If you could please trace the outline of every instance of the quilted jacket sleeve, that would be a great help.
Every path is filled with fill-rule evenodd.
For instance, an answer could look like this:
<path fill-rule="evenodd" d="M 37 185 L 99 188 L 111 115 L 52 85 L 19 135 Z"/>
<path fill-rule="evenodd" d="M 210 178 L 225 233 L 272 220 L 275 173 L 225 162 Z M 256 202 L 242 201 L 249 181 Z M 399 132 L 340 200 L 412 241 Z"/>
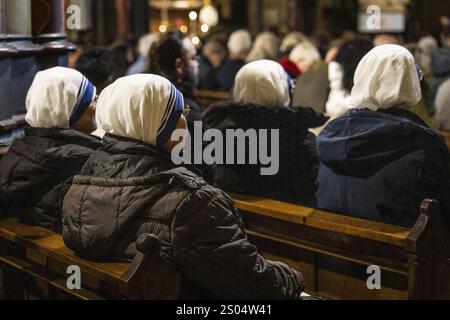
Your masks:
<path fill-rule="evenodd" d="M 176 212 L 172 227 L 172 238 L 174 255 L 178 270 L 181 270 L 183 277 L 193 284 L 206 289 L 213 299 L 299 299 L 304 288 L 301 274 L 282 263 L 265 260 L 258 252 L 256 247 L 250 243 L 244 230 L 242 221 L 231 199 L 224 193 L 211 187 L 205 187 L 194 192 L 181 203 Z"/>

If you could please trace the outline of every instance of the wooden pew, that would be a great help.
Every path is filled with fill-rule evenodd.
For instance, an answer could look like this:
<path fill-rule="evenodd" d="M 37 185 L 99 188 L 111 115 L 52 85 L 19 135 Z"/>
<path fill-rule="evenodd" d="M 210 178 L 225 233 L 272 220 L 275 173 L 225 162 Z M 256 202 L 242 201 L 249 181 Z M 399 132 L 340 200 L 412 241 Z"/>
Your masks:
<path fill-rule="evenodd" d="M 201 107 L 205 109 L 209 108 L 212 104 L 225 101 L 233 99 L 231 93 L 227 92 L 223 92 L 201 91 L 197 91 L 195 94 L 195 98 Z"/>
<path fill-rule="evenodd" d="M 154 236 L 148 235 L 139 239 L 137 245 L 139 252 L 131 263 L 120 263 L 92 262 L 78 258 L 64 245 L 62 236 L 42 228 L 24 225 L 14 218 L 0 221 L 0 300 L 7 299 L 21 300 L 26 299 L 53 299 L 100 300 L 105 299 L 124 300 L 146 299 L 150 300 L 167 299 L 177 299 L 180 288 L 180 276 L 162 260 L 159 254 L 160 247 L 159 242 Z M 78 266 L 81 271 L 81 290 L 70 290 L 66 284 L 70 275 L 67 271 L 69 266 Z"/>
<path fill-rule="evenodd" d="M 0 158 L 8 152 L 9 147 L 5 146 L 1 146 L 0 144 Z"/>
<path fill-rule="evenodd" d="M 433 299 L 450 299 L 450 237 L 449 232 L 439 216 L 439 203 L 428 200 L 423 202 L 417 222 L 412 229 L 403 228 L 344 216 L 322 211 L 272 200 L 233 195 L 236 205 L 242 213 L 250 239 L 257 245 L 266 258 L 285 262 L 303 273 L 309 294 L 327 299 L 400 300 Z M 372 273 L 368 274 L 368 266 L 379 266 L 381 270 L 381 290 L 368 290 L 367 282 Z"/>

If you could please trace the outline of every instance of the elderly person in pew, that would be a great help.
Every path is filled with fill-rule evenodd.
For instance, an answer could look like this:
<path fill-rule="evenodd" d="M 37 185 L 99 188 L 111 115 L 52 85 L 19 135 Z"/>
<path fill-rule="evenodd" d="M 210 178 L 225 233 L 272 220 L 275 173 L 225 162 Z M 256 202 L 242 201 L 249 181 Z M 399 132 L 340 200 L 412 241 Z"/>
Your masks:
<path fill-rule="evenodd" d="M 26 100 L 27 113 L 26 120 L 29 126 L 25 128 L 25 137 L 14 141 L 8 152 L 0 161 L 0 206 L 6 208 L 2 216 L 17 215 L 23 222 L 33 225 L 44 227 L 57 232 L 61 232 L 61 208 L 63 196 L 66 190 L 65 183 L 76 175 L 93 151 L 101 146 L 101 141 L 88 134 L 96 128 L 94 119 L 95 107 L 96 88 L 87 78 L 77 71 L 60 67 L 56 67 L 38 73 L 35 78 L 29 90 Z"/>
<path fill-rule="evenodd" d="M 82 258 L 128 261 L 136 255 L 136 242 L 142 234 L 154 234 L 159 238 L 162 247 L 161 256 L 182 275 L 182 292 L 180 298 L 191 299 L 201 298 L 216 299 L 299 299 L 304 288 L 301 274 L 282 263 L 265 260 L 248 240 L 241 217 L 232 200 L 223 192 L 209 185 L 191 169 L 174 166 L 169 152 L 181 141 L 171 141 L 172 133 L 177 129 L 187 133 L 187 123 L 184 113 L 184 100 L 182 94 L 167 79 L 154 75 L 136 75 L 120 79 L 105 89 L 100 96 L 97 108 L 98 127 L 103 130 L 104 148 L 94 153 L 86 163 L 79 176 L 75 178 L 64 200 L 63 213 L 63 235 L 66 245 Z"/>
<path fill-rule="evenodd" d="M 440 202 L 442 219 L 450 226 L 449 212 L 450 208 L 450 159 L 448 147 L 442 137 L 431 129 L 417 116 L 407 109 L 417 104 L 422 97 L 420 83 L 421 73 L 411 53 L 406 49 L 397 45 L 383 45 L 371 50 L 362 60 L 357 68 L 349 104 L 350 110 L 342 117 L 330 122 L 318 138 L 317 142 L 320 165 L 318 180 L 317 203 L 319 208 L 369 220 L 412 228 L 419 215 L 418 207 L 425 198 L 435 199 Z"/>
<path fill-rule="evenodd" d="M 318 168 L 318 158 L 316 152 L 316 142 L 315 137 L 308 129 L 323 126 L 328 119 L 309 108 L 290 108 L 291 102 L 292 81 L 288 75 L 278 63 L 267 60 L 260 60 L 247 65 L 238 73 L 234 90 L 234 101 L 220 103 L 213 105 L 204 113 L 203 124 L 205 131 L 211 129 L 219 130 L 223 133 L 230 129 L 241 129 L 246 132 L 255 131 L 258 136 L 258 140 L 264 138 L 259 130 L 279 131 L 279 171 L 274 175 L 262 175 L 260 170 L 263 164 L 215 164 L 205 170 L 207 178 L 213 184 L 229 192 L 250 195 L 267 197 L 296 203 L 311 207 L 315 207 L 315 184 Z M 246 160 L 250 159 L 251 145 L 259 142 L 248 142 L 246 150 Z M 228 145 L 224 150 L 224 154 L 230 152 Z"/>

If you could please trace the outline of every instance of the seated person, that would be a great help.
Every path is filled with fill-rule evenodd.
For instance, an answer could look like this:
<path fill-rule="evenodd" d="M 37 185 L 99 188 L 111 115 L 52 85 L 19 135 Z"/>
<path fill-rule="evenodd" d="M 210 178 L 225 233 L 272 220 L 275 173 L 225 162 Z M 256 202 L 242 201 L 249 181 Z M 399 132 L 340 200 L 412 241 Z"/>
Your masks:
<path fill-rule="evenodd" d="M 307 41 L 299 44 L 293 49 L 290 55 L 290 60 L 296 64 L 301 73 L 296 82 L 297 84 L 296 88 L 293 94 L 293 100 L 292 105 L 297 106 L 307 106 L 312 108 L 319 113 L 325 113 L 325 107 L 330 89 L 330 84 L 328 78 L 328 65 L 321 60 L 320 52 L 318 50 L 311 42 Z"/>
<path fill-rule="evenodd" d="M 179 32 L 168 32 L 162 36 L 152 47 L 150 54 L 150 64 L 147 73 L 159 75 L 171 81 L 183 95 L 186 102 L 190 107 L 191 111 L 187 119 L 189 130 L 193 134 L 194 122 L 201 120 L 203 110 L 195 100 L 194 91 L 197 88 L 199 63 L 198 64 L 196 49 L 189 38 Z"/>
<path fill-rule="evenodd" d="M 14 141 L 8 152 L 0 161 L 0 197 L 1 207 L 5 207 L 7 212 L 3 212 L 4 216 L 14 214 L 26 223 L 47 228 L 57 232 L 61 232 L 61 205 L 65 190 L 64 183 L 77 174 L 93 150 L 101 146 L 100 141 L 87 133 L 95 130 L 94 114 L 95 110 L 95 98 L 96 90 L 92 83 L 79 72 L 71 69 L 58 67 L 37 73 L 27 95 L 26 102 L 27 111 L 26 120 L 29 126 L 25 128 L 25 137 Z"/>
<path fill-rule="evenodd" d="M 280 44 L 280 40 L 277 35 L 271 32 L 266 31 L 259 34 L 254 41 L 253 46 L 250 52 L 247 57 L 246 61 L 248 63 L 260 60 L 271 60 L 276 61 L 278 60 L 279 52 L 278 52 Z"/>
<path fill-rule="evenodd" d="M 308 108 L 290 108 L 291 99 L 290 94 L 292 81 L 279 63 L 267 60 L 261 60 L 249 64 L 242 68 L 236 78 L 236 83 L 234 91 L 234 101 L 215 104 L 206 111 L 203 118 L 204 130 L 217 129 L 225 134 L 228 129 L 241 129 L 245 131 L 254 129 L 259 133 L 260 128 L 269 130 L 267 137 L 271 140 L 270 130 L 279 130 L 279 171 L 274 175 L 261 175 L 262 164 L 252 165 L 248 163 L 244 165 L 227 165 L 217 164 L 210 167 L 207 176 L 212 183 L 227 191 L 247 195 L 261 196 L 298 203 L 309 206 L 315 206 L 315 181 L 317 177 L 318 165 L 318 160 L 316 152 L 315 136 L 307 130 L 324 125 L 327 119 Z M 250 146 L 247 145 L 246 156 L 247 162 L 250 157 Z"/>
<path fill-rule="evenodd" d="M 120 79 L 104 90 L 99 99 L 97 110 L 98 127 L 104 130 L 104 148 L 92 155 L 85 165 L 80 175 L 76 177 L 64 200 L 63 217 L 63 233 L 65 244 L 81 257 L 89 259 L 104 259 L 118 261 L 132 260 L 136 254 L 136 241 L 142 234 L 156 234 L 162 245 L 161 256 L 182 275 L 182 298 L 235 299 L 298 299 L 303 289 L 302 275 L 282 263 L 265 260 L 248 240 L 241 218 L 231 199 L 223 192 L 210 186 L 193 171 L 173 165 L 170 153 L 179 142 L 171 140 L 172 133 L 178 128 L 185 135 L 187 131 L 183 96 L 167 79 L 154 75 L 136 75 Z"/>
<path fill-rule="evenodd" d="M 319 208 L 351 216 L 411 228 L 418 218 L 420 204 L 425 199 L 434 199 L 440 201 L 442 218 L 449 225 L 448 213 L 450 204 L 448 192 L 450 185 L 449 151 L 443 138 L 427 126 L 418 116 L 407 110 L 411 106 L 415 105 L 421 100 L 420 72 L 412 55 L 407 49 L 397 45 L 382 45 L 371 50 L 361 61 L 357 69 L 348 112 L 343 116 L 329 123 L 318 138 L 318 152 L 321 165 L 318 180 L 317 204 Z"/>
<path fill-rule="evenodd" d="M 227 58 L 218 72 L 216 77 L 218 86 L 218 91 L 225 92 L 230 92 L 234 86 L 235 78 L 240 69 L 246 64 L 246 59 L 252 47 L 253 41 L 250 32 L 245 29 L 239 29 L 231 34 L 227 43 L 228 51 L 228 58 Z"/>
<path fill-rule="evenodd" d="M 136 61 L 128 68 L 126 75 L 133 75 L 138 74 L 145 73 L 149 63 L 149 54 L 152 46 L 158 39 L 159 34 L 155 32 L 156 33 L 152 33 L 146 34 L 141 37 L 138 42 L 138 57 Z"/>
<path fill-rule="evenodd" d="M 450 132 L 450 79 L 442 84 L 439 88 L 436 96 L 435 103 L 436 111 L 437 125 L 439 130 Z"/>
<path fill-rule="evenodd" d="M 329 64 L 328 73 L 331 88 L 326 106 L 326 113 L 332 117 L 337 117 L 343 115 L 346 111 L 346 103 L 350 97 L 350 93 L 354 85 L 353 81 L 355 72 L 358 65 L 362 58 L 373 48 L 372 41 L 363 37 L 357 37 L 342 44 L 334 60 Z"/>
<path fill-rule="evenodd" d="M 112 74 L 113 72 L 113 56 L 111 51 L 105 48 L 94 48 L 80 55 L 76 63 L 75 69 L 87 77 L 94 84 L 97 89 L 99 93 L 107 86 L 114 81 Z"/>
<path fill-rule="evenodd" d="M 204 46 L 202 50 L 202 54 L 199 60 L 199 76 L 198 89 L 208 91 L 218 91 L 219 85 L 218 87 L 217 76 L 218 72 L 224 61 L 227 55 L 226 48 L 217 40 L 209 40 Z"/>

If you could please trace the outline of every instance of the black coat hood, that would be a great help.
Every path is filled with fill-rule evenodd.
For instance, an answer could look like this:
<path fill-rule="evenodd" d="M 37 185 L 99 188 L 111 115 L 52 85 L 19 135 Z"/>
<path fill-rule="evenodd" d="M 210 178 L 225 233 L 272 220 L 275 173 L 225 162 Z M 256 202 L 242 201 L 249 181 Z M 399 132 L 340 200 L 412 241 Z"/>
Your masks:
<path fill-rule="evenodd" d="M 419 150 L 427 150 L 431 148 L 436 148 L 436 140 L 442 140 L 441 151 L 448 154 L 447 147 L 442 137 L 427 126 L 420 118 L 405 110 L 395 108 L 386 111 L 374 112 L 367 110 L 352 110 L 342 117 L 330 122 L 317 140 L 319 158 L 321 162 L 336 173 L 343 175 L 364 178 L 368 178 L 390 163 L 412 152 Z"/>

